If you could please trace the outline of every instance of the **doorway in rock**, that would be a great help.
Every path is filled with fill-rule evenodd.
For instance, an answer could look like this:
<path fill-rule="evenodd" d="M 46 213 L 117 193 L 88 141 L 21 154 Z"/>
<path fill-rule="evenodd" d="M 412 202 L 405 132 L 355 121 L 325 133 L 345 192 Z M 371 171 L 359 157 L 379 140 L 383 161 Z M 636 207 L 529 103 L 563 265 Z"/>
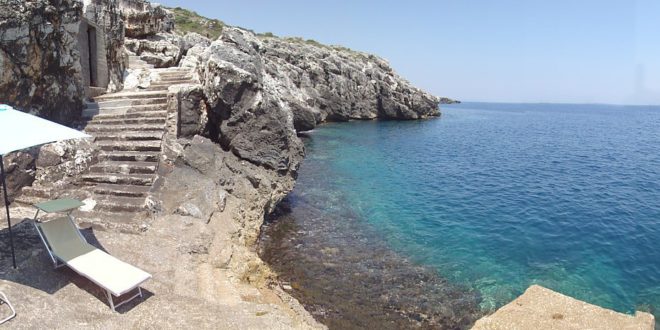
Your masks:
<path fill-rule="evenodd" d="M 97 72 L 97 59 L 96 61 L 97 53 L 96 28 L 88 24 L 87 33 L 88 56 L 89 70 L 89 86 L 97 86 L 98 81 L 97 80 L 98 75 Z"/>

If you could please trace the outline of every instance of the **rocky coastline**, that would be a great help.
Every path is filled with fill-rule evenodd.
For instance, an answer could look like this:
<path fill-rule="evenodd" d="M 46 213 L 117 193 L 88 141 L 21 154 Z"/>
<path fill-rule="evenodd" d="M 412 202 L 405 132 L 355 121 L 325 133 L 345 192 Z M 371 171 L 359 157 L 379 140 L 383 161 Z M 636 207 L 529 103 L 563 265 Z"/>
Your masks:
<path fill-rule="evenodd" d="M 325 329 L 279 284 L 276 275 L 257 253 L 259 236 L 264 220 L 293 189 L 306 151 L 299 136 L 325 122 L 360 120 L 415 120 L 440 116 L 439 105 L 459 102 L 426 93 L 396 74 L 384 59 L 365 53 L 298 38 L 283 38 L 220 24 L 217 20 L 201 20 L 213 26 L 214 40 L 197 33 L 177 29 L 175 12 L 144 0 L 4 0 L 0 4 L 0 100 L 18 109 L 96 134 L 95 140 L 57 143 L 13 153 L 4 158 L 16 227 L 19 270 L 9 268 L 6 242 L 0 240 L 0 290 L 15 300 L 19 315 L 10 326 L 28 329 L 45 323 L 54 328 L 176 328 L 181 327 L 263 329 Z M 146 299 L 129 304 L 119 315 L 108 311 L 95 285 L 66 270 L 56 272 L 46 266 L 48 257 L 30 223 L 34 198 L 71 197 L 87 201 L 88 205 L 75 214 L 89 242 L 155 275 L 145 286 Z M 473 319 L 460 316 L 454 324 L 466 327 Z M 116 189 L 121 179 L 129 189 Z M 648 315 L 642 315 L 645 323 L 654 322 Z"/>
<path fill-rule="evenodd" d="M 278 287 L 276 276 L 255 252 L 262 221 L 293 188 L 305 151 L 298 134 L 330 121 L 416 119 L 438 116 L 440 99 L 412 86 L 392 70 L 385 60 L 370 54 L 288 38 L 261 35 L 235 27 L 225 26 L 216 41 L 195 33 L 178 34 L 172 12 L 143 0 L 11 1 L 0 4 L 4 16 L 0 26 L 0 95 L 13 107 L 68 125 L 85 128 L 84 113 L 99 94 L 145 90 L 162 84 L 153 68 L 179 67 L 192 73 L 192 82 L 168 87 L 167 93 L 169 117 L 156 180 L 143 207 L 145 212 L 124 214 L 112 220 L 92 207 L 76 213 L 82 225 L 130 260 L 145 263 L 138 252 L 153 254 L 159 248 L 172 254 L 165 264 L 148 266 L 151 271 L 173 272 L 172 267 L 183 260 L 184 270 L 176 270 L 176 278 L 154 278 L 153 293 L 168 287 L 178 288 L 192 283 L 210 304 L 252 305 L 265 311 L 255 311 L 258 322 L 272 321 L 276 328 L 322 328 L 295 300 Z M 17 152 L 6 157 L 11 197 L 27 195 L 37 189 L 48 189 L 50 197 L 65 196 L 94 201 L 95 195 L 79 187 L 80 178 L 96 165 L 101 150 L 97 142 L 73 141 Z M 46 275 L 39 269 L 41 260 L 29 256 L 39 250 L 37 237 L 28 230 L 29 198 L 19 197 L 12 207 L 19 216 L 18 232 L 26 238 L 18 249 L 23 273 L 2 268 L 3 291 L 14 295 L 33 296 L 32 303 L 42 304 L 53 299 L 30 283 Z M 138 325 L 146 309 L 159 308 L 171 294 L 183 296 L 191 305 L 203 303 L 187 298 L 192 292 L 177 290 L 133 307 L 135 314 L 120 323 Z M 175 233 L 173 246 L 160 246 L 154 239 L 166 234 L 163 229 L 188 228 Z M 42 313 L 23 319 L 22 326 L 50 321 L 54 313 Z M 214 278 L 232 289 L 201 285 Z M 236 325 L 250 325 L 254 320 L 247 316 Z M 214 322 L 198 322 L 199 326 L 212 328 Z M 70 315 L 74 310 L 64 307 L 59 314 Z M 107 325 L 113 322 L 105 316 L 98 323 Z M 37 308 L 29 302 L 20 304 L 25 309 Z M 142 238 L 135 242 L 127 240 L 132 234 Z M 60 327 L 77 327 L 62 320 Z M 71 300 L 72 308 L 86 308 Z M 71 301 L 70 297 L 58 293 L 59 298 Z M 29 284 L 16 287 L 13 283 Z M 197 306 L 203 310 L 214 308 Z"/>

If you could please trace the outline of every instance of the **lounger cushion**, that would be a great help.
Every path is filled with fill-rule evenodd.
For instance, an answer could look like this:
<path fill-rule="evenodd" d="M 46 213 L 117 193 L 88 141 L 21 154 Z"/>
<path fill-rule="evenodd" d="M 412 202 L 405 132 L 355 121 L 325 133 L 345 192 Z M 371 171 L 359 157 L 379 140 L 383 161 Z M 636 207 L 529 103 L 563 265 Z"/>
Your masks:
<path fill-rule="evenodd" d="M 66 263 L 69 267 L 81 275 L 89 279 L 98 285 L 108 290 L 115 296 L 119 296 L 132 290 L 151 277 L 151 275 L 140 269 L 124 262 L 98 249 L 94 250 L 72 259 Z"/>

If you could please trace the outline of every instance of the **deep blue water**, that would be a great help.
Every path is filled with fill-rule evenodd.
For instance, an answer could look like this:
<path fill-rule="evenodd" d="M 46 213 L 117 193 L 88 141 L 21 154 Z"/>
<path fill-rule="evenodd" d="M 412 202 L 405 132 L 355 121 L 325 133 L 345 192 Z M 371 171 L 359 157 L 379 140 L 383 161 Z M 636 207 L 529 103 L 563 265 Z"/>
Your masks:
<path fill-rule="evenodd" d="M 509 302 L 532 284 L 538 284 L 591 303 L 629 313 L 637 309 L 660 314 L 660 108 L 587 105 L 469 103 L 443 107 L 441 119 L 399 122 L 376 121 L 329 124 L 316 129 L 306 143 L 307 153 L 293 196 L 303 200 L 317 199 L 316 206 L 328 213 L 341 213 L 349 209 L 365 227 L 376 232 L 388 247 L 415 262 L 432 268 L 443 278 L 481 293 L 480 308 L 489 311 Z"/>

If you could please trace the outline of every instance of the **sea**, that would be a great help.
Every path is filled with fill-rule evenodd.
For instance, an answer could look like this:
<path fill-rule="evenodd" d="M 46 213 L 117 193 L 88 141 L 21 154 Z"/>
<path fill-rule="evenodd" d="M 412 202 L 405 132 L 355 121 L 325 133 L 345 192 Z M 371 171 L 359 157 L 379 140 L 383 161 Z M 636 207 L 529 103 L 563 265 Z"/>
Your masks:
<path fill-rule="evenodd" d="M 334 329 L 361 328 L 469 328 L 477 318 L 492 312 L 520 295 L 531 285 L 537 284 L 590 303 L 632 315 L 636 310 L 650 312 L 660 319 L 660 106 L 472 103 L 442 106 L 440 118 L 415 121 L 357 121 L 325 124 L 303 136 L 307 156 L 301 167 L 295 188 L 268 219 L 262 230 L 259 252 L 289 290 L 317 319 Z"/>

